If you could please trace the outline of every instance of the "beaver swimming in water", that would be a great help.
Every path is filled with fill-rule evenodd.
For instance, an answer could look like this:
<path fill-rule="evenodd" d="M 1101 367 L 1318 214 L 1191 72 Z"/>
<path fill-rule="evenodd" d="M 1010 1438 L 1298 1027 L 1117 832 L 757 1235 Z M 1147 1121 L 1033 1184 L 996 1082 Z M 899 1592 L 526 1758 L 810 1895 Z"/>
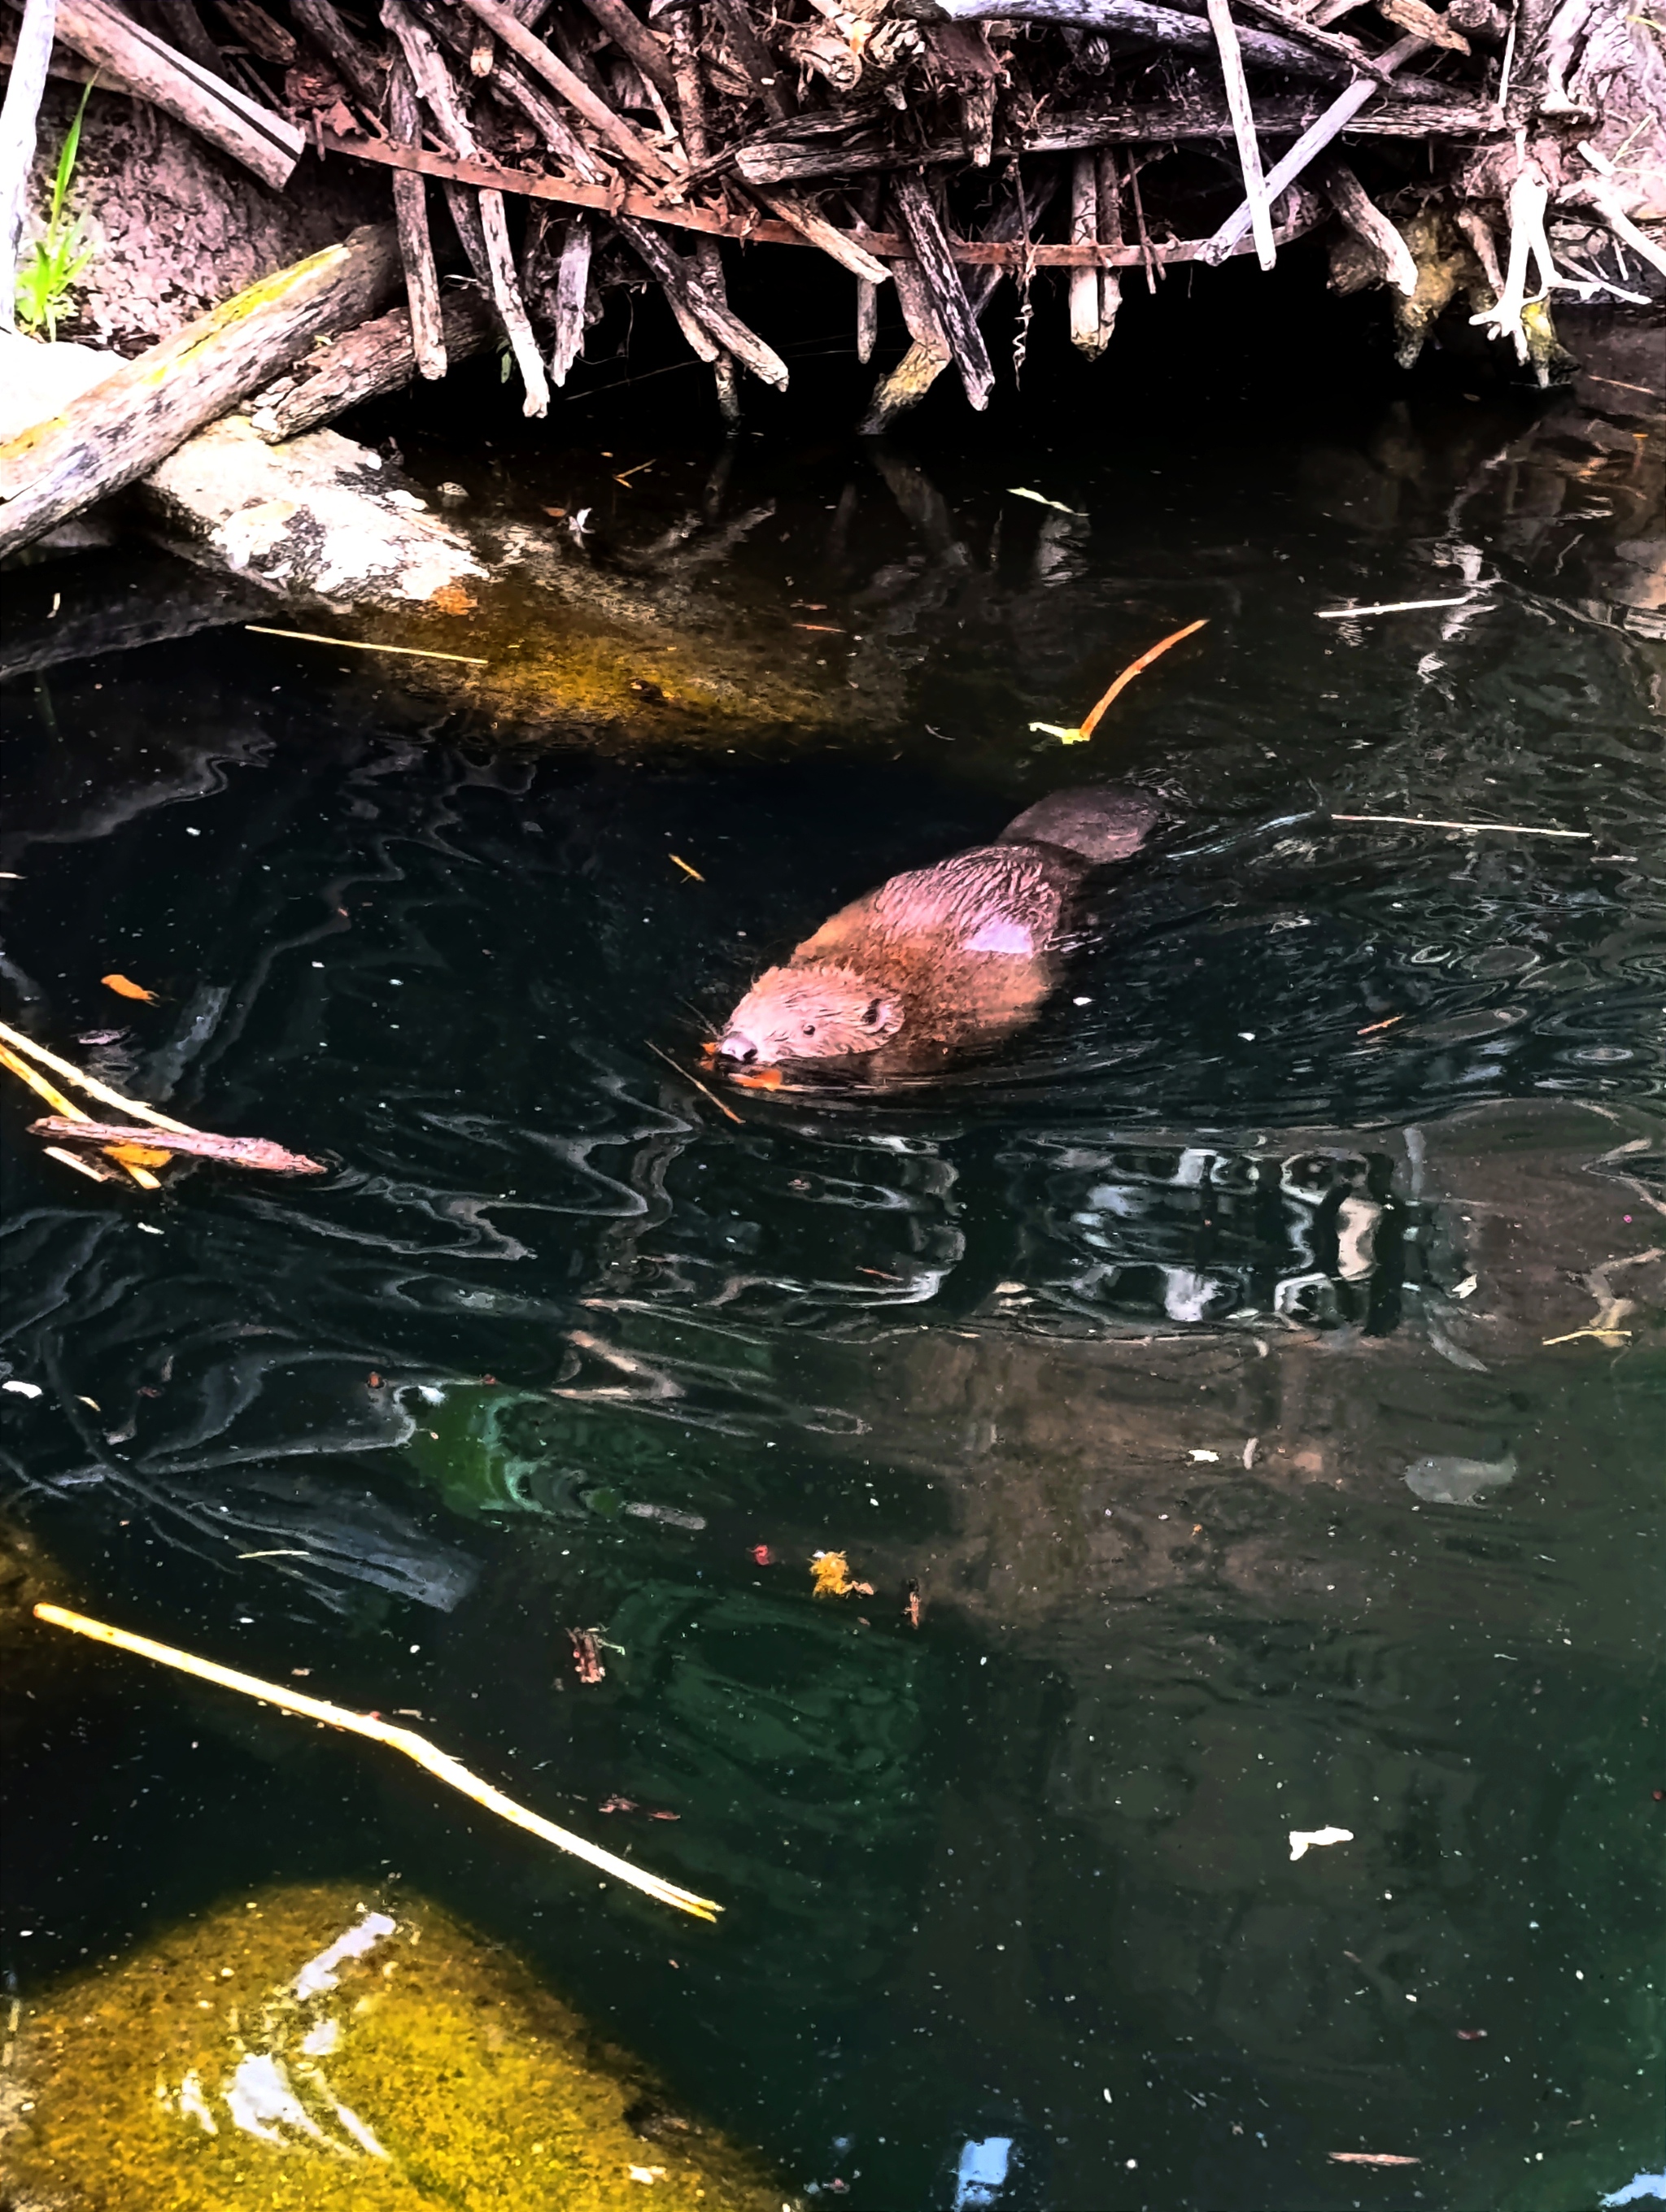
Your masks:
<path fill-rule="evenodd" d="M 750 1066 L 868 1055 L 873 1073 L 918 1067 L 972 1043 L 997 1040 L 1027 1021 L 1055 987 L 1063 938 L 1080 885 L 1093 869 L 1130 857 L 1146 842 L 1162 811 L 1148 794 L 1129 787 L 1098 786 L 1055 793 L 1019 814 L 994 842 L 891 879 L 842 909 L 795 949 L 787 964 L 769 969 L 736 1006 L 717 1049 L 720 1060 Z"/>

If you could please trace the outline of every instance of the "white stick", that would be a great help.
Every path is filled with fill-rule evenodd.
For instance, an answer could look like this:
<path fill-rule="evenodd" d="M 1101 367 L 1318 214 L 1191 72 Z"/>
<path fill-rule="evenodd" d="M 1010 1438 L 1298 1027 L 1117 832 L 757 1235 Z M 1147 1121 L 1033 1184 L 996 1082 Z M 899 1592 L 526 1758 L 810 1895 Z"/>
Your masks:
<path fill-rule="evenodd" d="M 1459 598 L 1446 598 L 1387 603 L 1316 611 L 1316 619 L 1341 619 L 1420 610 L 1445 608 L 1490 603 L 1479 602 L 1475 594 L 1470 593 Z"/>
<path fill-rule="evenodd" d="M 27 205 L 28 184 L 36 147 L 37 118 L 52 48 L 57 0 L 27 0 L 0 120 L 0 329 L 14 330 L 16 264 Z"/>
<path fill-rule="evenodd" d="M 1491 831 L 1590 842 L 1595 834 L 1552 829 L 1536 828 L 1516 823 L 1487 824 L 1443 820 L 1431 817 L 1408 817 L 1388 816 L 1333 814 L 1333 821 L 1356 823 L 1382 823 L 1429 827 L 1473 833 Z"/>
<path fill-rule="evenodd" d="M 206 1661 L 193 1655 L 50 1604 L 38 1604 L 33 1609 L 37 1619 L 267 1703 L 281 1710 L 361 1735 L 403 1753 L 441 1780 L 502 1818 L 650 1896 L 702 1919 L 712 1920 L 722 1907 L 648 1873 L 519 1805 L 418 1734 Z"/>
<path fill-rule="evenodd" d="M 1244 185 L 1249 217 L 1259 263 L 1263 270 L 1271 270 L 1277 258 L 1259 146 L 1236 27 L 1226 0 L 1207 0 L 1207 15 L 1218 46 L 1229 113 L 1232 123 Z"/>
<path fill-rule="evenodd" d="M 1364 105 L 1382 88 L 1379 80 L 1364 77 L 1348 87 L 1308 128 L 1265 178 L 1265 196 L 1270 207 L 1316 157 L 1342 131 Z M 1219 228 L 1196 258 L 1214 265 L 1227 257 L 1250 223 L 1251 210 L 1246 199 Z M 1377 58 L 1383 71 L 1392 70 L 1422 51 L 1428 41 L 1408 35 Z"/>

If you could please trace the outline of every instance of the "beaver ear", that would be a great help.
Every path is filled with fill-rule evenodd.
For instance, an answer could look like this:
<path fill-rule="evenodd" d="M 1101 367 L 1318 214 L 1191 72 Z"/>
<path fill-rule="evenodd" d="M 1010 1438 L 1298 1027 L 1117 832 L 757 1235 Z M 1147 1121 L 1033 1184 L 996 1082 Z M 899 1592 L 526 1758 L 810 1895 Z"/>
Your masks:
<path fill-rule="evenodd" d="M 860 1018 L 863 1026 L 873 1027 L 879 1025 L 886 1010 L 885 1004 L 883 999 L 876 997 L 868 1005 Z"/>

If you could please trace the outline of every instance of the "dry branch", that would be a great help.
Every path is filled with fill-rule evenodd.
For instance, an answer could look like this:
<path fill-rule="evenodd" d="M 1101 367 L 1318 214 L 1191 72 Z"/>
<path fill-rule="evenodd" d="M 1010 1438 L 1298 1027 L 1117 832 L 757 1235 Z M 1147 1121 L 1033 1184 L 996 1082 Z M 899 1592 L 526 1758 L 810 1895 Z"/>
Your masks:
<path fill-rule="evenodd" d="M 226 1137 L 203 1132 L 167 1130 L 146 1126 L 127 1127 L 92 1121 L 74 1112 L 46 1116 L 30 1124 L 30 1133 L 106 1146 L 142 1145 L 157 1151 L 205 1158 L 228 1164 L 275 1173 L 310 1175 L 327 1173 L 324 1164 L 262 1139 Z"/>
<path fill-rule="evenodd" d="M 283 189 L 306 146 L 303 134 L 284 118 L 258 102 L 100 0 L 57 0 L 57 37 L 97 66 L 103 82 L 131 92 L 166 112 L 249 169 L 274 189 Z"/>
<path fill-rule="evenodd" d="M 306 358 L 290 376 L 259 392 L 248 410 L 254 428 L 267 443 L 280 443 L 331 421 L 351 407 L 405 386 L 418 372 L 422 362 L 409 310 L 398 307 L 336 340 L 330 347 Z M 451 291 L 442 302 L 440 336 L 441 374 L 447 362 L 471 357 L 490 347 L 497 327 L 491 313 L 477 292 L 468 288 Z"/>
<path fill-rule="evenodd" d="M 419 175 L 396 170 L 392 181 L 401 259 L 405 278 L 409 321 L 416 370 L 425 380 L 438 380 L 446 375 L 448 365 L 436 267 L 428 221 L 427 187 Z M 416 88 L 410 67 L 401 53 L 392 58 L 388 89 L 389 121 L 398 139 L 415 141 L 421 127 Z"/>
<path fill-rule="evenodd" d="M 1207 15 L 1216 40 L 1244 186 L 1251 232 L 1261 267 L 1267 271 L 1274 266 L 1276 254 L 1261 153 L 1237 28 L 1225 0 L 1207 0 Z"/>
<path fill-rule="evenodd" d="M 975 410 L 987 407 L 994 379 L 976 317 L 969 301 L 930 191 L 921 174 L 906 173 L 897 178 L 893 188 L 896 203 L 939 325 L 959 372 L 967 398 Z"/>

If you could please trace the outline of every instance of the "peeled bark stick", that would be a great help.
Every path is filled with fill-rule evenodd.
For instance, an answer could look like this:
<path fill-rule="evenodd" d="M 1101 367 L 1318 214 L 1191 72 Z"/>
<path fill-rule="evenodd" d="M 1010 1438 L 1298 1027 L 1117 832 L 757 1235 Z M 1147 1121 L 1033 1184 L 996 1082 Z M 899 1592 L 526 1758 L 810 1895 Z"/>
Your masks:
<path fill-rule="evenodd" d="M 258 394 L 249 410 L 251 423 L 265 443 L 280 444 L 331 421 L 351 407 L 406 386 L 421 368 L 410 314 L 401 307 L 362 325 L 301 363 L 295 374 Z M 471 288 L 452 290 L 441 305 L 442 342 L 438 349 L 441 364 L 477 356 L 492 345 L 496 323 L 486 303 Z"/>
<path fill-rule="evenodd" d="M 588 217 L 578 213 L 567 222 L 557 264 L 554 320 L 554 337 L 550 362 L 550 372 L 556 386 L 564 386 L 567 375 L 582 353 L 586 327 L 585 316 L 592 252 L 592 231 Z"/>
<path fill-rule="evenodd" d="M 1108 335 L 1102 326 L 1099 270 L 1085 265 L 1071 270 L 1067 290 L 1068 325 L 1071 343 L 1091 360 L 1097 360 L 1105 349 Z M 1086 151 L 1075 155 L 1072 164 L 1071 243 L 1083 245 L 1098 242 L 1098 191 L 1097 156 Z"/>
<path fill-rule="evenodd" d="M 0 447 L 0 556 L 27 544 L 65 520 L 149 473 L 204 426 L 228 412 L 311 349 L 313 340 L 352 327 L 382 307 L 397 278 L 397 252 L 392 225 L 360 228 L 347 240 L 254 284 L 115 371 L 54 416 Z"/>
<path fill-rule="evenodd" d="M 15 280 L 18 252 L 27 209 L 28 187 L 36 147 L 37 117 L 52 55 L 56 11 L 55 0 L 27 0 L 0 120 L 0 328 L 9 331 L 15 327 Z"/>
<path fill-rule="evenodd" d="M 344 21 L 330 0 L 289 0 L 289 12 L 302 33 L 335 67 L 362 107 L 373 117 L 380 107 L 382 94 L 382 66 L 372 51 Z"/>
<path fill-rule="evenodd" d="M 1293 183 L 1381 88 L 1380 81 L 1361 77 L 1340 94 L 1275 165 L 1264 181 L 1268 205 Z M 1213 265 L 1226 257 L 1250 224 L 1251 210 L 1246 200 L 1207 242 L 1197 258 Z M 1384 70 L 1395 68 L 1424 50 L 1428 42 L 1419 37 L 1407 36 L 1388 49 L 1378 59 Z"/>
<path fill-rule="evenodd" d="M 57 0 L 56 36 L 97 67 L 106 82 L 136 94 L 173 116 L 248 168 L 276 191 L 285 186 L 307 142 L 295 126 L 100 0 Z"/>
<path fill-rule="evenodd" d="M 437 274 L 428 220 L 426 182 L 418 175 L 395 170 L 392 183 L 401 258 L 405 276 L 410 330 L 416 371 L 427 380 L 439 380 L 447 374 L 448 363 Z M 394 53 L 388 84 L 388 113 L 394 137 L 404 143 L 415 143 L 420 136 L 420 115 L 414 82 L 403 54 Z"/>
<path fill-rule="evenodd" d="M 846 234 L 836 229 L 797 195 L 784 191 L 760 190 L 756 197 L 810 242 L 871 287 L 884 283 L 889 279 L 890 269 Z"/>
<path fill-rule="evenodd" d="M 714 1921 L 721 1906 L 650 1873 L 529 1811 L 474 1774 L 416 1732 L 390 1725 L 377 1715 L 360 1713 L 222 1666 L 179 1650 L 45 1602 L 33 1608 L 36 1619 L 252 1698 L 277 1709 L 367 1738 L 402 1753 L 442 1782 L 491 1812 L 637 1890 L 702 1919 Z"/>
<path fill-rule="evenodd" d="M 1416 290 L 1418 268 L 1402 237 L 1389 220 L 1371 200 L 1353 169 L 1337 155 L 1321 163 L 1316 171 L 1317 181 L 1344 222 L 1379 259 L 1385 281 L 1393 283 L 1408 298 Z"/>
<path fill-rule="evenodd" d="M 674 172 L 648 143 L 598 96 L 499 0 L 462 0 L 462 4 L 498 36 L 502 43 L 600 131 L 635 168 L 660 182 L 670 181 Z"/>
<path fill-rule="evenodd" d="M 540 418 L 549 411 L 550 389 L 539 349 L 522 299 L 509 240 L 502 193 L 483 188 L 477 193 L 478 216 L 490 289 L 525 386 L 524 413 Z M 381 20 L 395 36 L 418 94 L 443 138 L 459 155 L 475 155 L 480 151 L 442 55 L 430 33 L 398 0 L 384 0 Z"/>
<path fill-rule="evenodd" d="M 210 1159 L 231 1165 L 277 1173 L 311 1175 L 328 1172 L 324 1164 L 262 1139 L 227 1137 L 202 1132 L 173 1132 L 140 1126 L 128 1127 L 90 1121 L 77 1115 L 46 1116 L 29 1125 L 32 1134 L 67 1138 L 102 1146 L 143 1144 L 161 1151 Z"/>
<path fill-rule="evenodd" d="M 979 411 L 986 407 L 995 380 L 976 318 L 971 307 L 930 193 L 921 174 L 903 173 L 894 182 L 896 202 L 945 337 L 952 353 L 970 404 Z"/>
<path fill-rule="evenodd" d="M 1261 155 L 1240 48 L 1238 32 L 1231 15 L 1228 0 L 1207 0 L 1208 18 L 1217 42 L 1229 112 L 1231 118 L 1257 258 L 1263 271 L 1274 267 L 1276 255 Z"/>

